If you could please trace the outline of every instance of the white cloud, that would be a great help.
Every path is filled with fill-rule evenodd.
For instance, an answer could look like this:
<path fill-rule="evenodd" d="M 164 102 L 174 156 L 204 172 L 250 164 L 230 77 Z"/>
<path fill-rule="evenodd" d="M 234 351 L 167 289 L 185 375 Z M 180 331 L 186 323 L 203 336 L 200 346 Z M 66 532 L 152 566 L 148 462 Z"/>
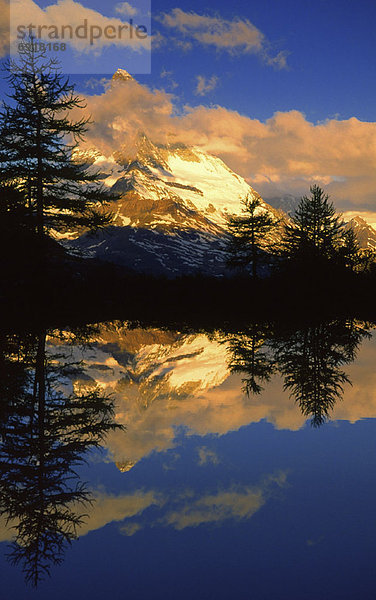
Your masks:
<path fill-rule="evenodd" d="M 191 48 L 194 42 L 233 54 L 238 53 L 258 53 L 266 64 L 279 68 L 286 68 L 286 53 L 281 52 L 275 56 L 270 54 L 270 46 L 262 32 L 247 19 L 236 18 L 228 20 L 218 16 L 200 15 L 194 12 L 187 12 L 175 7 L 171 12 L 162 14 L 159 19 L 164 26 L 172 32 L 168 40 L 180 44 L 184 43 L 187 49 Z"/>
<path fill-rule="evenodd" d="M 205 76 L 199 75 L 197 77 L 197 83 L 195 93 L 197 95 L 203 96 L 214 90 L 217 86 L 219 81 L 218 77 L 214 75 L 208 79 Z"/>
<path fill-rule="evenodd" d="M 132 17 L 136 15 L 138 11 L 137 10 L 137 9 L 127 2 L 121 2 L 115 6 L 115 12 L 116 12 L 125 16 L 129 16 Z"/>

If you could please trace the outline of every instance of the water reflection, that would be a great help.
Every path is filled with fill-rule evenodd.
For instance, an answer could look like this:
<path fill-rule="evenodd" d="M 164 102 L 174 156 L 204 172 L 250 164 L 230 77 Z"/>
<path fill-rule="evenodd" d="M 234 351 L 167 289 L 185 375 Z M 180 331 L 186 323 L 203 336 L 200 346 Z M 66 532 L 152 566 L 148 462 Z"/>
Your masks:
<path fill-rule="evenodd" d="M 284 388 L 297 403 L 303 415 L 311 418 L 311 422 L 314 427 L 319 427 L 327 420 L 337 401 L 342 398 L 345 384 L 351 384 L 350 378 L 341 367 L 354 361 L 361 342 L 369 334 L 365 324 L 353 321 L 334 320 L 336 321 L 316 323 L 304 326 L 293 332 L 289 331 L 277 334 L 272 341 L 272 346 L 275 352 L 275 361 L 284 379 Z"/>
<path fill-rule="evenodd" d="M 77 377 L 80 371 L 80 365 L 51 350 L 51 342 L 59 340 L 59 336 L 56 332 L 48 338 L 50 351 L 46 345 L 48 332 L 42 331 L 27 336 L 3 335 L 1 339 L 0 356 L 1 368 L 0 387 L 1 401 L 0 492 L 0 514 L 13 529 L 14 539 L 7 556 L 12 563 L 21 565 L 27 581 L 36 586 L 42 577 L 49 573 L 51 565 L 62 562 L 65 547 L 77 536 L 77 529 L 83 522 L 82 506 L 91 503 L 91 496 L 85 485 L 79 480 L 75 470 L 91 448 L 98 446 L 108 432 L 119 427 L 113 420 L 113 402 L 97 388 L 87 391 L 76 388 L 71 394 L 64 393 L 64 385 L 73 377 Z M 81 331 L 78 336 L 71 335 L 71 343 L 82 343 Z"/>
<path fill-rule="evenodd" d="M 241 331 L 180 332 L 116 322 L 72 331 L 42 331 L 26 334 L 2 334 L 0 338 L 0 437 L 0 512 L 15 533 L 8 559 L 21 565 L 27 580 L 36 585 L 52 566 L 62 561 L 65 549 L 77 536 L 103 526 L 112 519 L 123 519 L 141 512 L 151 506 L 164 506 L 167 498 L 152 491 L 106 495 L 91 492 L 78 478 L 77 469 L 92 448 L 105 444 L 114 463 L 125 474 L 151 452 L 172 448 L 176 442 L 176 431 L 179 427 L 197 435 L 222 434 L 271 416 L 278 427 L 298 429 L 308 417 L 315 427 L 325 422 L 351 382 L 347 367 L 355 360 L 362 341 L 369 337 L 370 325 L 357 321 L 340 319 L 295 325 L 252 323 Z M 262 505 L 270 483 L 263 489 L 243 487 L 235 492 L 222 490 L 190 499 L 160 520 L 181 529 L 194 524 L 215 522 L 220 505 L 223 515 L 251 515 Z M 199 466 L 216 459 L 204 447 L 201 451 Z M 141 523 L 133 523 L 128 535 L 141 528 Z M 96 496 L 99 513 L 91 504 Z"/>
<path fill-rule="evenodd" d="M 260 394 L 263 390 L 261 383 L 269 382 L 273 373 L 278 372 L 283 378 L 284 390 L 289 392 L 290 398 L 294 399 L 305 417 L 310 417 L 313 427 L 319 427 L 327 420 L 337 401 L 342 398 L 345 384 L 351 384 L 348 376 L 341 367 L 354 361 L 362 340 L 370 335 L 366 324 L 358 321 L 350 320 L 334 320 L 325 322 L 305 323 L 298 328 L 256 325 L 241 334 L 227 337 L 230 354 L 229 368 L 233 372 L 239 372 L 246 375 L 243 379 L 244 391 L 247 395 Z"/>
<path fill-rule="evenodd" d="M 270 381 L 272 375 L 275 371 L 275 363 L 271 347 L 269 342 L 273 337 L 273 331 L 270 326 L 262 324 L 252 324 L 248 329 L 236 335 L 232 335 L 224 336 L 225 341 L 227 341 L 230 359 L 229 362 L 229 368 L 231 372 L 244 374 L 248 375 L 242 379 L 244 385 L 243 390 L 247 395 L 254 394 L 260 394 L 264 389 L 264 384 Z"/>

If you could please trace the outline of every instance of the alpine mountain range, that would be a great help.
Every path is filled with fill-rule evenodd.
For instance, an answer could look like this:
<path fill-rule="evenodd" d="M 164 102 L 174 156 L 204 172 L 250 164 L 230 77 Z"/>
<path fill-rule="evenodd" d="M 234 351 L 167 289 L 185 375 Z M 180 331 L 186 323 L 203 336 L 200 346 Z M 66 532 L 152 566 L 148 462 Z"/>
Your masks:
<path fill-rule="evenodd" d="M 143 132 L 139 132 L 133 142 L 131 151 L 125 146 L 113 149 L 110 155 L 105 156 L 96 147 L 77 151 L 77 158 L 92 166 L 93 170 L 101 172 L 104 184 L 119 196 L 109 207 L 114 216 L 112 224 L 95 234 L 84 233 L 62 241 L 69 249 L 84 256 L 100 259 L 140 272 L 171 277 L 199 274 L 221 276 L 229 272 L 226 266 L 226 224 L 229 216 L 240 214 L 242 210 L 242 200 L 247 197 L 261 199 L 261 209 L 270 213 L 281 222 L 287 219 L 299 201 L 293 197 L 275 198 L 266 203 L 244 179 L 233 171 L 220 159 L 196 147 L 179 144 L 160 145 L 155 143 Z M 362 248 L 376 248 L 376 232 L 361 216 L 356 216 L 347 224 L 353 227 Z M 112 79 L 126 88 L 127 82 L 133 78 L 123 69 L 118 69 Z M 278 228 L 274 235 L 279 236 Z"/>

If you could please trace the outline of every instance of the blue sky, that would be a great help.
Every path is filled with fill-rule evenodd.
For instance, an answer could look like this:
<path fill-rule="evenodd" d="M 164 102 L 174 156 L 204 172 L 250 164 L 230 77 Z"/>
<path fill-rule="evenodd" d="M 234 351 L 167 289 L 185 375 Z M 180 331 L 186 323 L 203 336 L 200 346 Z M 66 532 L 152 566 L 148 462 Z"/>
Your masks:
<path fill-rule="evenodd" d="M 223 18 L 230 19 L 237 17 L 248 19 L 263 32 L 275 50 L 287 52 L 287 69 L 277 70 L 263 64 L 257 56 L 238 53 L 234 57 L 223 51 L 195 47 L 191 52 L 179 53 L 163 50 L 153 53 L 153 70 L 151 80 L 156 83 L 160 66 L 173 71 L 175 79 L 186 100 L 192 102 L 192 81 L 199 72 L 209 77 L 215 73 L 220 79 L 218 87 L 207 99 L 259 119 L 269 118 L 276 110 L 286 111 L 293 108 L 304 112 L 310 120 L 317 121 L 338 115 L 342 120 L 354 115 L 363 120 L 376 120 L 376 108 L 374 100 L 376 89 L 376 38 L 375 34 L 376 12 L 376 3 L 371 1 L 335 0 L 267 0 L 262 2 L 216 2 L 214 10 L 205 11 L 205 15 L 219 13 Z M 202 13 L 202 2 L 191 0 L 180 5 L 184 9 Z M 173 9 L 177 2 L 154 2 L 153 11 Z"/>
<path fill-rule="evenodd" d="M 219 49 L 196 44 L 189 50 L 179 50 L 172 43 L 152 51 L 152 75 L 139 76 L 138 80 L 149 85 L 163 87 L 175 93 L 181 103 L 199 104 L 204 100 L 194 94 L 197 76 L 202 75 L 209 79 L 214 75 L 218 80 L 216 87 L 205 95 L 205 102 L 218 104 L 262 120 L 272 116 L 273 112 L 294 109 L 304 112 L 313 122 L 335 117 L 345 119 L 355 116 L 362 120 L 373 122 L 376 118 L 376 38 L 375 33 L 376 3 L 369 0 L 270 0 L 251 2 L 237 0 L 230 2 L 218 1 L 207 8 L 199 0 L 177 1 L 153 1 L 152 16 L 156 17 L 177 7 L 187 12 L 220 17 L 229 21 L 236 18 L 247 19 L 264 34 L 274 54 L 286 52 L 287 68 L 277 69 L 266 65 L 258 55 L 235 50 L 233 54 Z M 154 18 L 153 29 L 167 37 L 174 35 L 174 31 L 166 28 Z M 171 72 L 170 76 L 160 78 L 163 71 Z"/>
<path fill-rule="evenodd" d="M 310 184 L 317 183 L 327 188 L 340 210 L 360 212 L 376 224 L 376 106 L 374 101 L 376 84 L 376 3 L 370 0 L 278 0 L 217 2 L 207 7 L 197 0 L 154 0 L 151 9 L 153 42 L 149 69 L 147 48 L 110 47 L 103 42 L 89 57 L 90 75 L 71 75 L 78 91 L 85 95 L 94 124 L 87 143 L 100 145 L 103 153 L 125 143 L 131 126 L 136 123 L 157 143 L 164 143 L 168 135 L 177 141 L 196 145 L 220 157 L 267 199 L 287 194 L 300 195 L 308 190 Z M 111 0 L 104 4 L 98 0 L 60 0 L 57 7 L 54 0 L 12 0 L 12 7 L 19 8 L 19 15 L 35 15 L 40 6 L 49 14 L 59 12 L 58 20 L 80 19 L 92 9 L 102 24 L 111 19 L 133 19 L 147 23 L 147 0 Z M 103 86 L 102 57 L 106 54 L 107 80 L 119 66 L 135 74 L 136 84 L 116 93 Z M 75 68 L 86 53 L 76 48 Z"/>

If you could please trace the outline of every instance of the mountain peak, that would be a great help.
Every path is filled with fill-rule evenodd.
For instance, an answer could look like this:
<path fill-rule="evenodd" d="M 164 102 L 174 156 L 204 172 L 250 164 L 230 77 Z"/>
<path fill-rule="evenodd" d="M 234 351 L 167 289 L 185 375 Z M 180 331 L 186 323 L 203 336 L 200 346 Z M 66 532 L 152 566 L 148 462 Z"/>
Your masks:
<path fill-rule="evenodd" d="M 112 81 L 130 81 L 130 80 L 134 81 L 134 79 L 125 69 L 119 68 L 117 70 L 112 77 Z"/>
<path fill-rule="evenodd" d="M 124 473 L 129 471 L 133 468 L 136 463 L 135 461 L 127 460 L 128 461 L 120 462 L 116 462 L 115 464 L 117 468 L 118 468 L 120 472 Z"/>
<path fill-rule="evenodd" d="M 356 215 L 356 216 L 350 219 L 349 223 L 353 224 L 357 224 L 366 227 L 371 227 L 367 221 L 365 219 L 358 215 Z"/>
<path fill-rule="evenodd" d="M 356 234 L 359 243 L 362 248 L 376 248 L 376 231 L 365 219 L 358 215 L 356 215 L 348 221 L 346 226 L 352 228 Z"/>

